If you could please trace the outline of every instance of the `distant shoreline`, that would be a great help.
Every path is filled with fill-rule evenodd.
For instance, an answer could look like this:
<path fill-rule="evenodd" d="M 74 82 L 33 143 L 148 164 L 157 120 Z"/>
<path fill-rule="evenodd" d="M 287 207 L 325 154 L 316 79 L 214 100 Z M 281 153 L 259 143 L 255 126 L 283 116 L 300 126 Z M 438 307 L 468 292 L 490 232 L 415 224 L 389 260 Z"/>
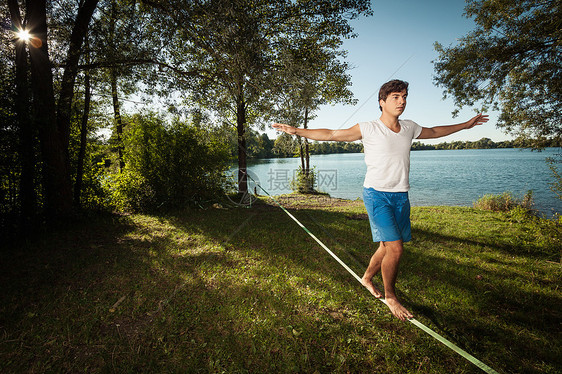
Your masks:
<path fill-rule="evenodd" d="M 531 149 L 558 148 L 562 146 L 555 140 L 547 140 L 541 141 L 520 139 L 495 142 L 488 138 L 483 138 L 476 141 L 460 141 L 444 142 L 436 144 L 426 144 L 418 141 L 412 143 L 411 151 L 430 150 L 488 149 Z M 316 155 L 338 154 L 353 153 L 363 153 L 363 145 L 359 142 L 348 143 L 344 142 L 322 142 L 314 141 L 309 144 L 309 155 Z M 258 159 L 281 158 L 300 157 L 298 151 L 294 152 L 280 151 L 272 147 L 266 152 L 254 156 L 250 154 L 248 159 Z"/>

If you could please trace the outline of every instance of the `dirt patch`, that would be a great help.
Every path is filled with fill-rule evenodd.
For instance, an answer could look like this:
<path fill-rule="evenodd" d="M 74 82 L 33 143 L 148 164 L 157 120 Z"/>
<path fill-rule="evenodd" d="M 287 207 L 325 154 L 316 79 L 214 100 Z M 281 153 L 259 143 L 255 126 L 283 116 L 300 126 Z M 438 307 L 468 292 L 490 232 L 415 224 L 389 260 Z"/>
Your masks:
<path fill-rule="evenodd" d="M 332 197 L 328 195 L 287 194 L 283 195 L 275 196 L 275 199 L 286 208 L 297 209 L 320 209 L 332 207 L 337 207 L 348 206 L 352 207 L 359 206 L 363 206 L 363 202 L 358 200 L 351 200 Z M 277 206 L 273 198 L 268 197 L 264 200 L 267 204 Z"/>

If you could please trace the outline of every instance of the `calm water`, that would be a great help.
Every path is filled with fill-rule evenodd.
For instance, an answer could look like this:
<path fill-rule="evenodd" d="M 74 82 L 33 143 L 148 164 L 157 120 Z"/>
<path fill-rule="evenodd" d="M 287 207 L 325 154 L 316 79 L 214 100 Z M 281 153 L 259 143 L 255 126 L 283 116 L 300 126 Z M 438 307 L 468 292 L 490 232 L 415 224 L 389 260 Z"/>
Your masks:
<path fill-rule="evenodd" d="M 546 157 L 553 156 L 558 152 L 558 148 L 549 148 L 542 152 L 514 149 L 411 151 L 410 192 L 410 199 L 413 206 L 434 205 L 450 205 L 471 206 L 473 202 L 485 194 L 499 194 L 508 190 L 520 198 L 529 190 L 533 190 L 537 209 L 550 216 L 554 212 L 562 213 L 562 203 L 550 189 L 549 183 L 553 181 L 551 172 L 545 161 Z M 311 166 L 316 166 L 318 189 L 328 193 L 333 197 L 357 199 L 362 197 L 362 186 L 366 167 L 362 153 L 351 154 L 311 155 Z M 253 160 L 249 165 L 249 174 L 271 194 L 276 195 L 291 192 L 289 183 L 300 163 L 300 158 L 273 159 Z"/>

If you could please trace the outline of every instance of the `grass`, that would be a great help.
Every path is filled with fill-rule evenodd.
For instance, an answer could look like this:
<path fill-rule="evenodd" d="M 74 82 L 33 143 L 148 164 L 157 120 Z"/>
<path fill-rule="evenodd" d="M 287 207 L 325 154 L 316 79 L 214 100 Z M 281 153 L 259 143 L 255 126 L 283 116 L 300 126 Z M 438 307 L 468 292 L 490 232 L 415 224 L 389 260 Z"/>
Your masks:
<path fill-rule="evenodd" d="M 147 215 L 98 216 L 32 242 L 7 247 L 0 260 L 0 372 L 105 372 L 304 373 L 479 373 L 478 369 L 409 323 L 394 319 L 383 304 L 376 300 L 272 202 L 263 199 L 249 208 L 222 207 Z M 414 242 L 407 244 L 397 284 L 400 296 L 416 318 L 501 373 L 558 373 L 562 365 L 562 348 L 560 342 L 561 308 L 559 248 L 534 236 L 532 222 L 514 222 L 501 213 L 458 207 L 416 207 L 412 212 Z M 285 196 L 281 202 L 360 276 L 374 248 L 362 203 L 317 196 Z"/>

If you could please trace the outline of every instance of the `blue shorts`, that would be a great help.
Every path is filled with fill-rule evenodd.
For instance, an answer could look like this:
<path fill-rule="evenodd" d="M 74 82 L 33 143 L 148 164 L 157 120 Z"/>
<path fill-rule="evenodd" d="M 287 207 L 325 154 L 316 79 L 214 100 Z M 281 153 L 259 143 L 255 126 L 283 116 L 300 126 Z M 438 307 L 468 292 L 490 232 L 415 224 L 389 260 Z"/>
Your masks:
<path fill-rule="evenodd" d="M 363 188 L 363 200 L 369 217 L 370 225 L 374 242 L 381 242 L 401 240 L 408 243 L 411 239 L 410 204 L 408 196 L 408 192 L 383 192 L 375 190 L 372 188 Z"/>

